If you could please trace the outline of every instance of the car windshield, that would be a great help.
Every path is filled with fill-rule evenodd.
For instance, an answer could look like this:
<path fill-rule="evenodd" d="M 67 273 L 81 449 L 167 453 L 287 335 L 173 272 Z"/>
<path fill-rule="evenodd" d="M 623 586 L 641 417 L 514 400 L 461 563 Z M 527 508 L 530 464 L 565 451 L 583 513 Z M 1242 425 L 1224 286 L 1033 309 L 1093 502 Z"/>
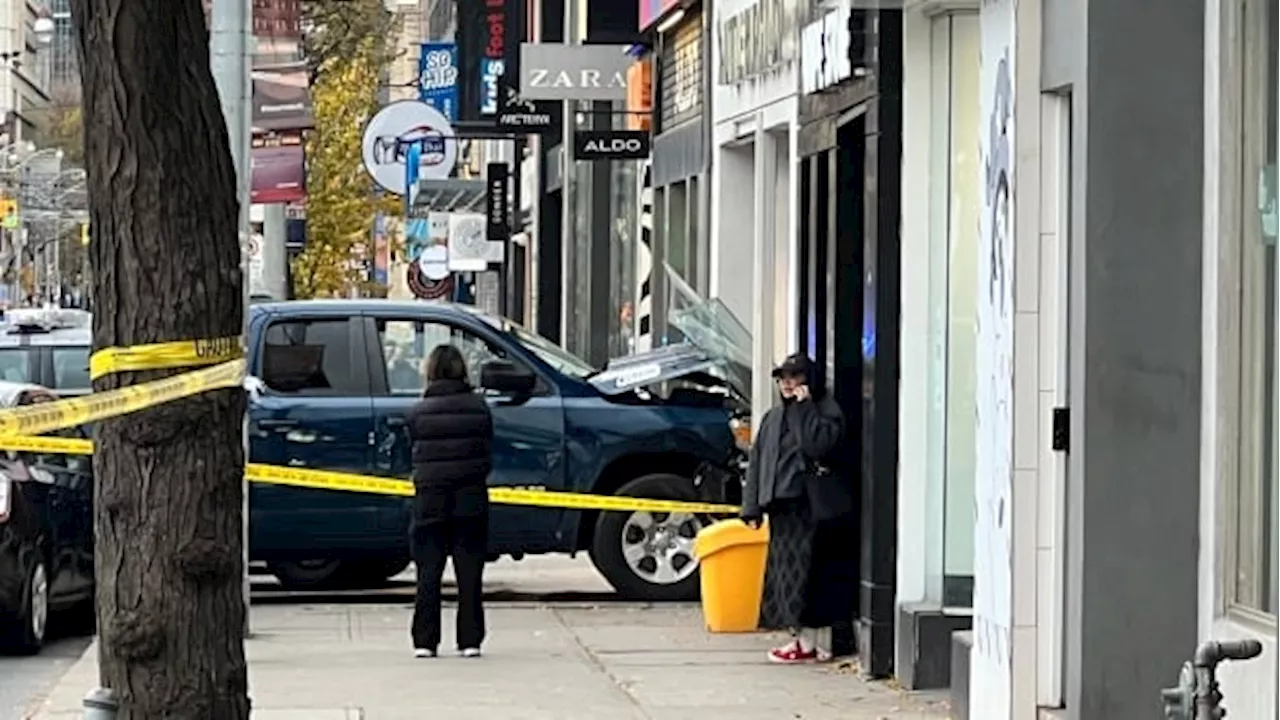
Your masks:
<path fill-rule="evenodd" d="M 530 332 L 519 325 L 509 322 L 504 324 L 504 330 L 551 367 L 562 374 L 581 379 L 585 378 L 595 373 L 596 369 L 581 359 L 542 337 Z"/>

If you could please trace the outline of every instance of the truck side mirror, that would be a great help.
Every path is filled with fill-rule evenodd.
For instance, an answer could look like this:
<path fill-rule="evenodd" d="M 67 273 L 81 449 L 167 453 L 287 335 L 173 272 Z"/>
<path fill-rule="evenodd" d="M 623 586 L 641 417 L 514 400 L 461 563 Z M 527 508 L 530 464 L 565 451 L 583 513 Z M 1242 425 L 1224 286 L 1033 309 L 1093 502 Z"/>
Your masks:
<path fill-rule="evenodd" d="M 528 394 L 532 392 L 536 385 L 536 376 L 530 371 L 507 360 L 491 360 L 481 365 L 480 382 L 482 388 L 512 395 Z"/>

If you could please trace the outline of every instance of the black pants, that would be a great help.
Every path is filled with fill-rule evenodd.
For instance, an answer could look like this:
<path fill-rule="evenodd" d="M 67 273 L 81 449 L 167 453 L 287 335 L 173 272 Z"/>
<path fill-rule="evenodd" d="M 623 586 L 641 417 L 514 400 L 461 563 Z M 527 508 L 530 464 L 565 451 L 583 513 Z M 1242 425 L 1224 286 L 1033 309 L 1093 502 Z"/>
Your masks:
<path fill-rule="evenodd" d="M 480 648 L 485 636 L 482 577 L 486 558 L 488 518 L 487 514 L 471 517 L 452 517 L 416 524 L 413 529 L 412 543 L 417 572 L 417 588 L 415 608 L 412 624 L 412 637 L 415 649 L 436 649 L 441 641 L 441 582 L 446 560 L 452 556 L 458 591 L 456 638 L 458 649 Z"/>

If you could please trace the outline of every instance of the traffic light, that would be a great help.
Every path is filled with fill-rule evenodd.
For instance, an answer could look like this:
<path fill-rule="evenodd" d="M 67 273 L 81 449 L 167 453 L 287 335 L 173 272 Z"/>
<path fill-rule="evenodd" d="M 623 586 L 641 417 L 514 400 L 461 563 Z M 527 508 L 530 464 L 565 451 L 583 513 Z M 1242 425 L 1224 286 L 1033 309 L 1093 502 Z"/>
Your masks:
<path fill-rule="evenodd" d="M 80 225 L 80 238 L 82 246 L 87 247 L 90 243 L 90 226 L 88 222 L 82 222 Z"/>

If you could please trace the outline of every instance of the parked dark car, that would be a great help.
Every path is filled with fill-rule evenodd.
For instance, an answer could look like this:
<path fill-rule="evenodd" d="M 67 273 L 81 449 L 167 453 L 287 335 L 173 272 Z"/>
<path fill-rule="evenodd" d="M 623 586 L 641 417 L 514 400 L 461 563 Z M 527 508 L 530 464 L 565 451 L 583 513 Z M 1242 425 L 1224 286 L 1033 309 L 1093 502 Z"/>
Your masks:
<path fill-rule="evenodd" d="M 0 650 L 28 654 L 39 652 L 44 643 L 51 616 L 74 626 L 87 627 L 93 618 L 94 578 L 91 458 L 84 456 L 48 455 L 0 451 Z M 49 390 L 36 385 L 0 382 L 0 409 L 57 399 Z M 70 429 L 57 434 L 68 437 L 84 437 L 78 429 Z"/>
<path fill-rule="evenodd" d="M 403 418 L 423 390 L 419 364 L 438 343 L 451 343 L 463 351 L 472 375 L 492 407 L 495 421 L 495 460 L 490 485 L 732 503 L 740 500 L 742 452 L 732 428 L 742 423 L 747 404 L 742 328 L 715 303 L 683 313 L 685 342 L 595 368 L 518 325 L 462 305 L 372 300 L 259 303 L 250 307 L 250 372 L 258 381 L 251 403 L 251 456 L 254 462 L 408 478 L 411 473 L 410 445 Z M 409 503 L 403 498 L 256 484 L 251 489 L 251 554 L 289 587 L 359 587 L 382 582 L 408 566 Z M 692 551 L 693 537 L 710 518 L 684 514 L 614 513 L 496 505 L 491 519 L 491 556 L 589 552 L 597 568 L 622 595 L 640 599 L 686 599 L 698 596 L 697 563 Z"/>
<path fill-rule="evenodd" d="M 0 323 L 0 381 L 37 384 L 55 390 L 62 396 L 74 396 L 90 392 L 89 358 L 92 341 L 89 312 L 77 309 L 56 308 L 52 309 L 13 309 L 6 312 Z"/>

